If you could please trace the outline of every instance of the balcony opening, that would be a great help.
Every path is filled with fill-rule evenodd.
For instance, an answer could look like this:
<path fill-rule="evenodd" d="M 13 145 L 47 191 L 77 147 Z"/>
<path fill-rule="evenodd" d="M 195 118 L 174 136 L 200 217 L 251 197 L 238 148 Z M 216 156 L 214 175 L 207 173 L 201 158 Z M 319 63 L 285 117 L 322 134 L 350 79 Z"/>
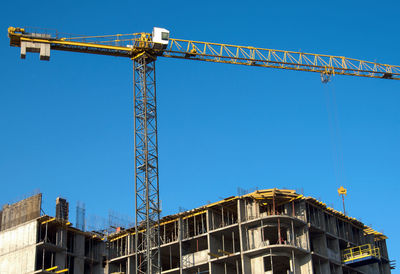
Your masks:
<path fill-rule="evenodd" d="M 290 273 L 290 258 L 287 256 L 277 256 L 271 255 L 273 256 L 267 256 L 263 258 L 264 260 L 264 271 L 266 274 L 279 273 Z"/>

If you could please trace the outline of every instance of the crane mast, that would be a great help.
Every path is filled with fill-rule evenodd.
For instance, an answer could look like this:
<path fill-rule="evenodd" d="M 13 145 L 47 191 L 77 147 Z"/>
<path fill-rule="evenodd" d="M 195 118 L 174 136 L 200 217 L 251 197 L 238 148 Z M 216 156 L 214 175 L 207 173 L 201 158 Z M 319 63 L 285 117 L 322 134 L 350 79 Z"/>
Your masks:
<path fill-rule="evenodd" d="M 10 39 L 10 46 L 21 47 L 21 58 L 25 58 L 27 52 L 38 52 L 41 60 L 50 60 L 50 50 L 67 51 L 124 57 L 128 57 L 133 61 L 134 75 L 134 105 L 135 171 L 135 232 L 134 230 L 135 273 L 161 273 L 159 224 L 160 216 L 158 154 L 155 62 L 158 57 L 185 59 L 212 62 L 304 71 L 321 73 L 322 82 L 326 82 L 334 75 L 341 75 L 400 80 L 400 66 L 377 63 L 339 56 L 270 49 L 186 40 L 169 38 L 169 31 L 159 28 L 154 28 L 153 33 L 139 33 L 98 36 L 61 36 L 57 33 L 48 33 L 29 31 L 23 28 L 10 27 L 7 32 Z"/>
<path fill-rule="evenodd" d="M 133 60 L 134 68 L 134 118 L 135 140 L 135 229 L 136 233 L 135 238 L 135 262 L 137 273 L 160 273 L 160 254 L 159 250 L 160 244 L 159 226 L 160 214 L 159 189 L 158 156 L 157 123 L 156 96 L 155 67 L 155 59 L 151 56 L 144 54 Z M 137 233 L 142 230 L 141 234 Z"/>

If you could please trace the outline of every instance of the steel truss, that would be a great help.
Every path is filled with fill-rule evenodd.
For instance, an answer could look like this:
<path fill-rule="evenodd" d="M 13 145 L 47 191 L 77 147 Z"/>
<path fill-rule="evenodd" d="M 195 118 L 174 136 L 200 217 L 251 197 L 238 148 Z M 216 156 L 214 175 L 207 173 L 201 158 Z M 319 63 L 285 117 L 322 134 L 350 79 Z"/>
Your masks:
<path fill-rule="evenodd" d="M 159 191 L 157 132 L 156 94 L 155 71 L 155 58 L 146 54 L 144 54 L 134 59 L 134 100 L 135 146 L 135 229 L 135 253 L 136 273 L 160 273 L 160 251 L 159 228 L 160 210 Z"/>

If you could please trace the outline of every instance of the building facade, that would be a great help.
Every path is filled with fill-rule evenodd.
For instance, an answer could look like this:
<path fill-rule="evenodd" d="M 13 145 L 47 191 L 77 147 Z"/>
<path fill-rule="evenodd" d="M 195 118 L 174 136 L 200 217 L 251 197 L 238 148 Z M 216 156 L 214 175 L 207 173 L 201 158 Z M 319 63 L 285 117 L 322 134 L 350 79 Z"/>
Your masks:
<path fill-rule="evenodd" d="M 323 203 L 313 198 L 300 195 L 291 190 L 270 189 L 257 191 L 246 195 L 230 197 L 220 201 L 177 214 L 162 217 L 159 227 L 161 244 L 160 253 L 162 273 L 180 274 L 203 273 L 223 274 L 296 273 L 325 274 L 374 273 L 391 274 L 391 265 L 387 251 L 386 242 L 387 237 L 358 221 L 328 207 Z M 136 272 L 136 260 L 143 260 L 143 255 L 135 253 L 135 237 L 141 237 L 142 232 L 136 233 L 135 228 L 117 229 L 111 234 L 105 235 L 98 232 L 85 232 L 73 227 L 67 219 L 68 213 L 68 203 L 64 200 L 61 208 L 59 202 L 56 217 L 40 216 L 40 200 L 27 198 L 28 207 L 24 206 L 24 201 L 5 207 L 0 212 L 0 274 L 29 273 L 114 274 L 130 274 Z M 20 212 L 29 208 L 28 213 Z"/>
<path fill-rule="evenodd" d="M 68 204 L 65 199 L 57 198 L 56 209 L 56 217 L 52 217 L 45 215 L 41 216 L 41 203 L 42 195 L 38 194 L 11 205 L 5 205 L 0 212 L 0 274 L 41 273 L 104 273 L 106 261 L 106 246 L 105 239 L 100 235 L 96 233 L 82 231 L 73 227 L 68 220 Z"/>
<path fill-rule="evenodd" d="M 386 236 L 373 230 L 357 220 L 344 215 L 313 198 L 305 197 L 290 190 L 269 189 L 255 192 L 239 197 L 230 197 L 218 202 L 175 215 L 164 217 L 160 223 L 162 273 L 180 274 L 199 273 L 227 274 L 234 273 L 256 274 L 261 273 L 313 273 L 317 274 L 342 273 L 391 273 L 386 244 Z M 135 259 L 134 240 L 137 235 L 133 228 L 110 235 L 108 239 L 108 261 L 109 273 L 135 273 Z M 138 253 L 138 261 L 142 258 Z"/>
<path fill-rule="evenodd" d="M 30 273 L 54 273 L 58 271 L 66 271 L 60 273 L 104 273 L 106 256 L 105 243 L 99 235 L 92 233 L 80 231 L 70 226 L 69 222 L 47 216 L 42 216 L 37 218 L 0 232 L 0 273 L 5 274 Z"/>

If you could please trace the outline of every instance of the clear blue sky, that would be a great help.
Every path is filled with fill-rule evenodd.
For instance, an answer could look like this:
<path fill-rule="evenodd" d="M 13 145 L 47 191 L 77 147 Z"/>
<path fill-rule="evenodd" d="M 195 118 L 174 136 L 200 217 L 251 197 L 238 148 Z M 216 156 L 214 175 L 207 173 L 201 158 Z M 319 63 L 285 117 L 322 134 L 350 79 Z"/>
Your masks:
<path fill-rule="evenodd" d="M 26 60 L 19 59 L 19 49 L 8 47 L 7 26 L 31 26 L 57 29 L 61 32 L 94 35 L 151 31 L 153 26 L 169 28 L 172 37 L 177 38 L 330 54 L 400 65 L 398 22 L 399 1 L 390 0 L 381 5 L 376 1 L 200 1 L 152 1 L 150 5 L 143 1 L 30 1 L 4 2 L 0 14 L 1 71 L 0 108 L 0 181 L 2 185 L 0 205 L 38 188 L 44 193 L 45 213 L 54 214 L 53 207 L 58 194 L 69 199 L 73 212 L 77 200 L 85 202 L 88 213 L 106 216 L 109 209 L 131 216 L 134 210 L 132 89 L 132 65 L 130 59 L 52 51 L 50 62 L 39 61 L 38 55 L 28 54 Z M 164 215 L 175 213 L 179 207 L 190 209 L 237 193 L 237 188 L 280 188 L 303 189 L 304 194 L 315 197 L 341 210 L 341 201 L 335 190 L 342 184 L 348 188 L 347 207 L 350 214 L 387 235 L 391 259 L 399 259 L 400 236 L 399 232 L 398 201 L 400 170 L 400 82 L 394 81 L 338 76 L 328 85 L 322 85 L 317 74 L 159 58 L 157 65 L 160 191 Z M 328 116 L 334 112 L 337 116 L 337 123 L 331 122 Z M 338 150 L 341 161 L 334 161 Z"/>

